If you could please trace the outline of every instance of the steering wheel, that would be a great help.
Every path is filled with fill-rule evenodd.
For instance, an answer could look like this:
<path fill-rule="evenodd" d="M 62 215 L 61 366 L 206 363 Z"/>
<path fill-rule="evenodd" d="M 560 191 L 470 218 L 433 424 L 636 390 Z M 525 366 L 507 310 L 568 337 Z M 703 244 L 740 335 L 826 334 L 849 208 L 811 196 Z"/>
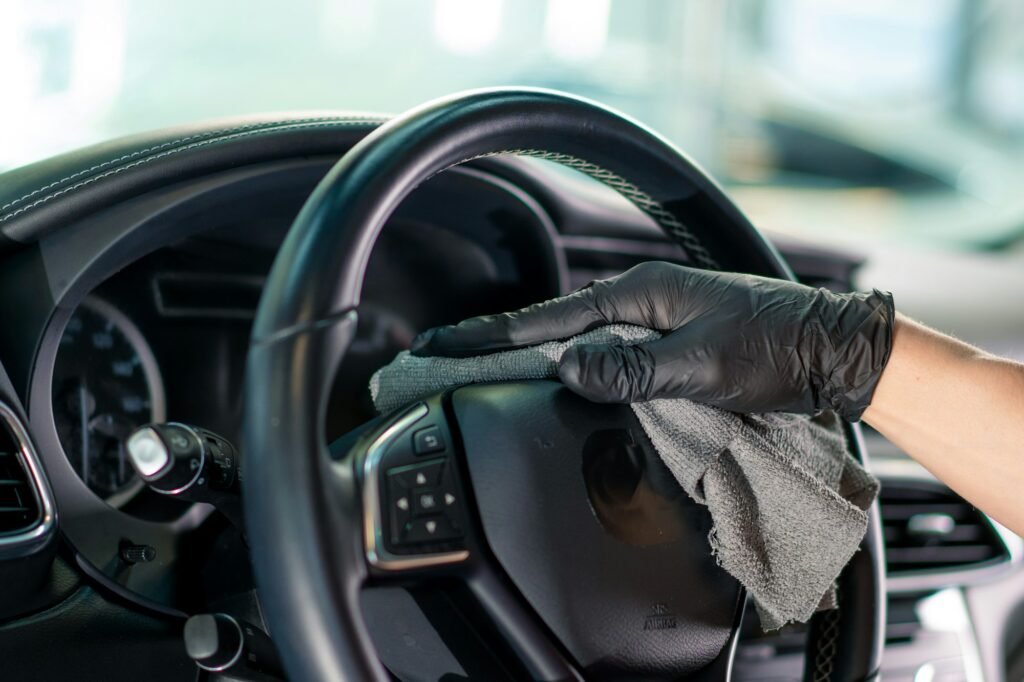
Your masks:
<path fill-rule="evenodd" d="M 625 116 L 591 102 L 556 92 L 531 89 L 491 89 L 447 98 L 410 111 L 371 133 L 336 164 L 306 201 L 276 258 L 258 309 L 247 363 L 243 494 L 252 554 L 265 617 L 291 680 L 389 680 L 360 610 L 360 592 L 366 585 L 460 580 L 489 624 L 480 635 L 513 660 L 514 677 L 541 680 L 604 679 L 727 679 L 746 595 L 709 555 L 707 513 L 678 490 L 627 406 L 591 404 L 552 381 L 470 386 L 430 397 L 384 417 L 333 458 L 323 436 L 327 396 L 336 370 L 354 336 L 362 284 L 372 248 L 390 214 L 415 187 L 448 168 L 484 157 L 512 153 L 548 159 L 584 172 L 620 192 L 678 241 L 694 266 L 792 278 L 782 260 L 708 176 L 668 142 Z M 805 677 L 809 680 L 864 680 L 877 674 L 885 608 L 877 516 L 861 550 L 839 580 L 839 609 L 817 615 L 810 628 Z M 852 448 L 861 453 L 857 433 L 851 429 Z"/>

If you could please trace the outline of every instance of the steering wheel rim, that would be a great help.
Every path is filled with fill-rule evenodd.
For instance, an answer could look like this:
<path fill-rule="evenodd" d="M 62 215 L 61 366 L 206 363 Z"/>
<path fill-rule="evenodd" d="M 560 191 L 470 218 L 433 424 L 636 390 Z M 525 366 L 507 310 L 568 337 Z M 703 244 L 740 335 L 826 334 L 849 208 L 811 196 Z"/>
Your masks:
<path fill-rule="evenodd" d="M 438 100 L 393 119 L 359 143 L 335 165 L 307 200 L 279 251 L 259 305 L 247 365 L 244 441 L 246 455 L 243 493 L 253 560 L 264 611 L 291 678 L 388 680 L 359 611 L 359 592 L 369 575 L 363 538 L 358 475 L 352 465 L 336 466 L 326 457 L 323 422 L 330 382 L 353 337 L 365 270 L 374 244 L 389 216 L 414 188 L 445 169 L 483 157 L 511 153 L 548 158 L 587 173 L 616 189 L 648 214 L 682 245 L 693 265 L 793 278 L 782 259 L 707 175 L 663 138 L 624 116 L 592 102 L 557 92 L 533 89 L 489 89 Z M 877 521 L 847 575 L 855 576 L 859 593 L 869 595 L 831 622 L 811 627 L 829 638 L 814 636 L 806 676 L 815 679 L 869 679 L 877 670 L 881 650 L 883 602 L 879 532 Z"/>

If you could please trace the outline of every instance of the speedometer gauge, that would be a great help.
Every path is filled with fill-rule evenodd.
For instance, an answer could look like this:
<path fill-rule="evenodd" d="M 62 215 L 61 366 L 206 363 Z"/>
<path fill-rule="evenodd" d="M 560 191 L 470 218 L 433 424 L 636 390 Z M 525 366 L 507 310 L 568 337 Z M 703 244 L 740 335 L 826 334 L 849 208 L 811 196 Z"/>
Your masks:
<path fill-rule="evenodd" d="M 57 434 L 70 463 L 84 483 L 99 496 L 118 507 L 141 488 L 141 482 L 135 477 L 123 447 L 124 438 L 140 425 L 165 420 L 165 398 L 161 376 L 150 347 L 138 329 L 123 313 L 107 302 L 91 297 L 84 300 L 70 318 L 60 342 L 53 375 L 53 409 Z"/>

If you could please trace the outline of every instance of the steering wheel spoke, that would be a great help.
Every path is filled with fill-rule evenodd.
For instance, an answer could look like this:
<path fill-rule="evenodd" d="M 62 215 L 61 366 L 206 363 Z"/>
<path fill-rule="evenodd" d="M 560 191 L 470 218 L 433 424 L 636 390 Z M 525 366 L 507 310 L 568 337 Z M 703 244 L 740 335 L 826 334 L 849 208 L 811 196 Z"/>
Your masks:
<path fill-rule="evenodd" d="M 344 461 L 339 466 L 351 466 L 357 473 L 363 519 L 363 540 L 369 585 L 396 583 L 411 587 L 454 578 L 462 585 L 460 603 L 475 626 L 488 631 L 506 663 L 531 680 L 583 680 L 578 672 L 499 568 L 480 539 L 479 526 L 468 492 L 458 434 L 449 424 L 439 394 L 377 421 L 352 447 L 345 445 Z"/>
<path fill-rule="evenodd" d="M 443 569 L 465 564 L 470 556 L 468 509 L 460 478 L 454 443 L 439 402 L 435 400 L 430 403 L 420 402 L 389 419 L 378 429 L 361 455 L 353 460 L 361 480 L 364 543 L 367 562 L 374 577 L 405 576 L 426 570 L 434 576 Z"/>
<path fill-rule="evenodd" d="M 568 656 L 562 651 L 554 636 L 549 633 L 537 616 L 523 601 L 521 597 L 492 563 L 481 561 L 467 580 L 467 584 L 476 602 L 482 610 L 486 619 L 522 668 L 523 672 L 529 679 L 558 681 L 583 680 L 582 676 Z"/>

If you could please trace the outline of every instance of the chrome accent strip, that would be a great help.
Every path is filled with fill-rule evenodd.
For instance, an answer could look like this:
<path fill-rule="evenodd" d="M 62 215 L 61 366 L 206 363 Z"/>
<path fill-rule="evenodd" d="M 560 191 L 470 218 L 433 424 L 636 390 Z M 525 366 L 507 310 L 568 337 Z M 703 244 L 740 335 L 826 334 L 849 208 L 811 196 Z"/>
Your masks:
<path fill-rule="evenodd" d="M 24 531 L 11 535 L 0 536 L 0 552 L 22 545 L 41 544 L 56 526 L 57 516 L 56 508 L 48 482 L 43 473 L 39 459 L 26 429 L 14 411 L 5 402 L 0 402 L 0 416 L 6 424 L 18 447 L 16 455 L 25 469 L 29 483 L 34 487 L 34 492 L 40 508 L 40 518 L 38 522 Z"/>
<path fill-rule="evenodd" d="M 401 416 L 383 431 L 368 447 L 363 462 L 363 479 L 362 484 L 364 539 L 367 559 L 370 564 L 379 569 L 393 571 L 410 570 L 461 562 L 468 558 L 469 552 L 465 550 L 418 555 L 394 555 L 384 547 L 379 488 L 379 468 L 381 459 L 391 442 L 428 413 L 427 405 L 420 403 Z"/>

